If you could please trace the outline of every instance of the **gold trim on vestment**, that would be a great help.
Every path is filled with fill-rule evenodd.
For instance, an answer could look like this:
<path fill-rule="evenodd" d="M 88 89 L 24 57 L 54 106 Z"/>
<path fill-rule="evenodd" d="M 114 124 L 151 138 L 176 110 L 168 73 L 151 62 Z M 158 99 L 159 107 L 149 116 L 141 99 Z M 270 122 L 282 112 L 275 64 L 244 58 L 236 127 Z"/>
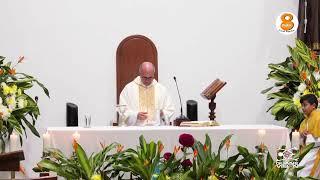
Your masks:
<path fill-rule="evenodd" d="M 155 90 L 154 86 L 148 87 L 144 87 L 140 85 L 139 86 L 139 108 L 140 112 L 147 112 L 148 114 L 148 121 L 152 121 L 153 119 L 153 115 L 155 111 Z"/>

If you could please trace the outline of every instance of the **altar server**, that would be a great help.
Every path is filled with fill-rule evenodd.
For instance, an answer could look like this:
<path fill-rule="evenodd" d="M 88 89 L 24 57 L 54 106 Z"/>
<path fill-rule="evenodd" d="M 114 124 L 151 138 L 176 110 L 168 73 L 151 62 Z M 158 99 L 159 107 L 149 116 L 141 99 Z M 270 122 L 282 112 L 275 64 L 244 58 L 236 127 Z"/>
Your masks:
<path fill-rule="evenodd" d="M 312 94 L 308 94 L 302 97 L 301 97 L 300 101 L 302 105 L 302 109 L 306 117 L 300 125 L 300 127 L 299 131 L 304 140 L 306 144 L 315 143 L 315 144 L 314 148 L 309 151 L 301 161 L 298 166 L 304 166 L 304 168 L 299 171 L 298 172 L 298 177 L 305 177 L 310 176 L 316 178 L 320 178 L 320 150 L 319 146 L 320 142 L 320 111 L 316 109 L 318 106 L 318 102 L 316 96 Z"/>

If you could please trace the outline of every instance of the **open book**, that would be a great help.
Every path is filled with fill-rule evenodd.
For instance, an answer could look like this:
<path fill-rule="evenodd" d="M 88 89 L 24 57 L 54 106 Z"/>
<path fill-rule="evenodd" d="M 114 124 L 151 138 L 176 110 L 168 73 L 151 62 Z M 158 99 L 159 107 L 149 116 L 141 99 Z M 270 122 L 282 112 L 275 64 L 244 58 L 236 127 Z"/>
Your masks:
<path fill-rule="evenodd" d="M 226 85 L 226 82 L 219 80 L 221 79 L 217 79 L 213 81 L 201 94 L 202 97 L 209 100 L 213 98 L 214 94 L 215 96 L 216 94 L 220 89 Z"/>
<path fill-rule="evenodd" d="M 219 124 L 215 121 L 185 121 L 181 123 L 180 126 L 185 127 L 200 127 L 215 126 L 219 126 Z"/>

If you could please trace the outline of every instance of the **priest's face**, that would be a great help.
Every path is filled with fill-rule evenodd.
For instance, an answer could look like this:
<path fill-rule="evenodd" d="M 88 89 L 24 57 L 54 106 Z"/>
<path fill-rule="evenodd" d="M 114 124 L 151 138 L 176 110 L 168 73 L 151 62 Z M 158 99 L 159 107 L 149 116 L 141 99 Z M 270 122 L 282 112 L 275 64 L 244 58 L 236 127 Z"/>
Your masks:
<path fill-rule="evenodd" d="M 141 71 L 140 74 L 141 81 L 145 86 L 149 86 L 153 81 L 154 77 L 154 73 L 153 69 L 152 71 L 144 70 L 146 71 Z"/>

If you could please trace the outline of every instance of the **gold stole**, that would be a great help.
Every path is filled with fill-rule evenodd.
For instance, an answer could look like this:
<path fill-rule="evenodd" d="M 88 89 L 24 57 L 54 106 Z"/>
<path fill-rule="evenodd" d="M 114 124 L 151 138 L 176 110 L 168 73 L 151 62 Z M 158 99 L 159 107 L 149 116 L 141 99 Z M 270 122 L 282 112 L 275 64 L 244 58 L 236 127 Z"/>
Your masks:
<path fill-rule="evenodd" d="M 154 86 L 149 87 L 147 88 L 140 85 L 139 86 L 139 108 L 140 112 L 147 112 L 148 114 L 148 121 L 152 121 L 154 119 L 153 116 L 155 109 L 155 90 Z"/>

